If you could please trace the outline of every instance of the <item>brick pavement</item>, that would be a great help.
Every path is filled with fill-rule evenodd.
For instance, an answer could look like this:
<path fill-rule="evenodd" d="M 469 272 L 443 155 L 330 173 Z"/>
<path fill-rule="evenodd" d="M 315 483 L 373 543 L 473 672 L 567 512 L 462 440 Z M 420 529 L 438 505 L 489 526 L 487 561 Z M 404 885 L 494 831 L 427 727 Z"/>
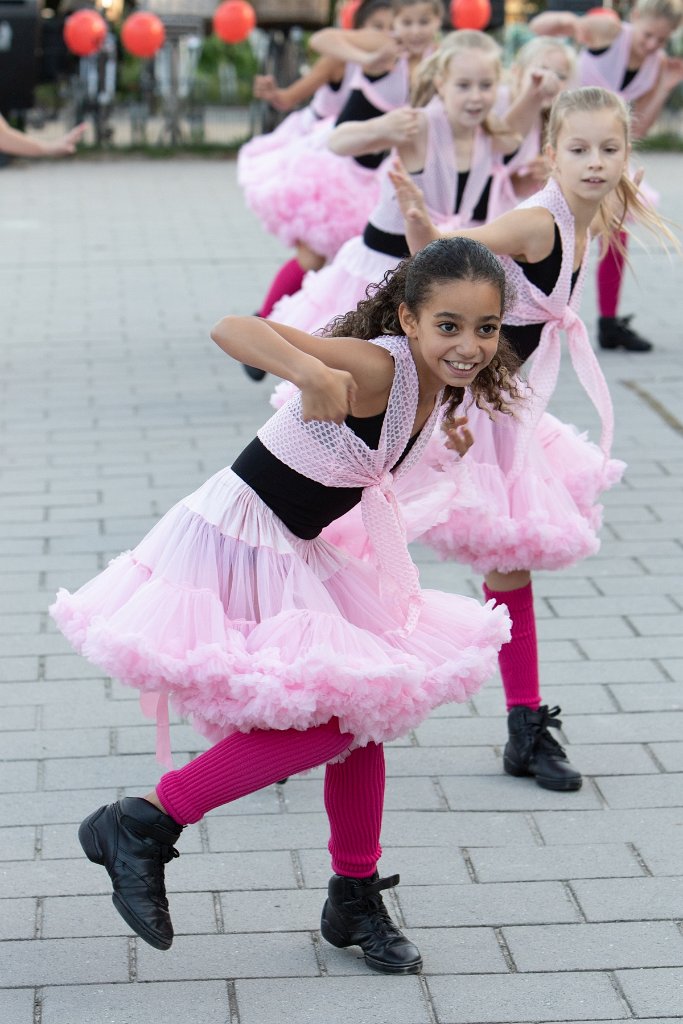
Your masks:
<path fill-rule="evenodd" d="M 337 951 L 320 940 L 317 927 L 328 871 L 319 771 L 214 812 L 181 840 L 183 856 L 167 870 L 177 937 L 172 951 L 161 953 L 132 937 L 110 904 L 105 874 L 82 859 L 74 827 L 87 810 L 120 794 L 138 794 L 157 779 L 153 728 L 142 719 L 131 693 L 72 654 L 45 614 L 55 586 L 77 586 L 140 536 L 170 504 L 231 459 L 267 414 L 268 385 L 255 386 L 209 342 L 207 331 L 220 314 L 253 310 L 282 255 L 241 207 L 231 162 L 173 161 L 13 165 L 0 179 L 0 324 L 2 463 L 0 523 L 0 1019 L 7 1024 L 139 1024 L 155 1019 L 197 1024 L 337 1024 L 472 1024 L 476 1022 L 669 1021 L 683 1017 L 683 700 L 681 469 L 683 457 L 678 301 L 683 283 L 680 262 L 633 250 L 638 282 L 628 280 L 625 306 L 658 345 L 652 356 L 603 356 L 617 411 L 617 453 L 631 464 L 624 485 L 609 496 L 600 555 L 568 572 L 540 575 L 536 583 L 545 696 L 562 704 L 571 757 L 591 776 L 579 794 L 553 794 L 500 773 L 505 726 L 500 686 L 494 681 L 469 706 L 443 708 L 411 735 L 389 748 L 384 870 L 403 874 L 394 910 L 424 951 L 424 976 L 393 979 L 369 974 L 354 951 Z M 679 156 L 658 155 L 644 161 L 668 212 L 683 223 Z M 476 594 L 479 581 L 417 549 L 424 583 Z M 596 421 L 570 374 L 553 403 L 558 414 L 590 426 Z M 187 725 L 173 726 L 177 764 L 203 747 Z M 583 307 L 593 323 L 592 292 Z"/>

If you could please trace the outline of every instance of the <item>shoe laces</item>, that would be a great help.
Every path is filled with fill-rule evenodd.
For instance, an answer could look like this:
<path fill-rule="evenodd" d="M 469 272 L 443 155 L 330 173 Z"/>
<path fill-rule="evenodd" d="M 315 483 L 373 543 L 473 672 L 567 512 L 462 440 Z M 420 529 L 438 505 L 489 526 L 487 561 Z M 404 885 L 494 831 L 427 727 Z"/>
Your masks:
<path fill-rule="evenodd" d="M 533 726 L 535 734 L 533 745 L 534 750 L 544 749 L 558 757 L 566 759 L 566 754 L 563 748 L 553 735 L 549 731 L 549 729 L 560 729 L 562 724 L 561 719 L 558 717 L 562 709 L 558 706 L 549 709 L 547 705 L 542 705 L 538 710 Z"/>
<path fill-rule="evenodd" d="M 381 935 L 401 935 L 400 931 L 390 916 L 382 898 L 381 891 L 395 886 L 399 881 L 399 874 L 383 879 L 375 879 L 370 881 L 358 880 L 358 886 L 359 894 L 352 902 L 371 920 L 377 933 Z"/>

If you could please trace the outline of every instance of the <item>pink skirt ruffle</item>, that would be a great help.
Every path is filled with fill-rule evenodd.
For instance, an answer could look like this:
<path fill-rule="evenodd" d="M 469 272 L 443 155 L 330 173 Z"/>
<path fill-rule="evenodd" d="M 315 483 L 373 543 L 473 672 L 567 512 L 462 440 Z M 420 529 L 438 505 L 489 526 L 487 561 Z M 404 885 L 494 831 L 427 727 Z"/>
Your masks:
<path fill-rule="evenodd" d="M 621 480 L 626 464 L 604 457 L 600 449 L 575 429 L 547 413 L 543 415 L 529 445 L 524 472 L 511 484 L 506 475 L 511 465 L 520 422 L 512 416 L 498 415 L 494 421 L 483 411 L 472 407 L 467 412 L 475 444 L 461 461 L 445 449 L 438 430 L 431 439 L 424 458 L 431 467 L 450 475 L 458 491 L 445 520 L 427 529 L 420 539 L 443 558 L 464 562 L 480 573 L 566 568 L 597 552 L 600 543 L 597 535 L 602 523 L 602 506 L 597 503 L 600 495 Z M 411 524 L 421 518 L 420 502 L 401 492 L 404 485 L 399 483 L 395 490 L 410 534 L 416 534 Z M 410 486 L 410 472 L 405 479 Z"/>
<path fill-rule="evenodd" d="M 333 258 L 345 241 L 362 232 L 369 216 L 379 197 L 379 180 L 377 171 L 365 168 L 349 157 L 338 156 L 326 148 L 326 141 L 332 126 L 330 121 L 316 123 L 309 132 L 275 147 L 261 142 L 268 135 L 252 140 L 241 149 L 238 161 L 238 179 L 243 189 L 247 205 L 259 219 L 265 229 L 289 248 L 301 242 L 328 260 Z"/>
<path fill-rule="evenodd" d="M 385 273 L 399 264 L 399 259 L 373 250 L 366 246 L 360 234 L 345 243 L 339 251 L 332 263 L 316 272 L 310 272 L 305 276 L 302 288 L 295 294 L 281 298 L 272 309 L 270 319 L 312 333 L 322 329 L 333 319 L 354 309 L 361 300 L 365 298 L 368 285 L 380 283 Z"/>
<path fill-rule="evenodd" d="M 374 565 L 352 558 L 323 539 L 303 540 L 294 536 L 246 484 L 226 468 L 168 512 L 134 550 L 116 557 L 103 572 L 72 594 L 62 588 L 49 611 L 73 646 L 100 669 L 145 693 L 168 695 L 179 713 L 190 718 L 199 732 L 216 740 L 236 730 L 308 728 L 338 717 L 342 731 L 354 734 L 354 746 L 394 739 L 419 724 L 432 708 L 446 702 L 467 700 L 496 670 L 498 649 L 510 637 L 507 610 L 451 594 L 426 589 L 417 627 L 409 636 L 399 635 L 404 618 L 383 599 Z"/>

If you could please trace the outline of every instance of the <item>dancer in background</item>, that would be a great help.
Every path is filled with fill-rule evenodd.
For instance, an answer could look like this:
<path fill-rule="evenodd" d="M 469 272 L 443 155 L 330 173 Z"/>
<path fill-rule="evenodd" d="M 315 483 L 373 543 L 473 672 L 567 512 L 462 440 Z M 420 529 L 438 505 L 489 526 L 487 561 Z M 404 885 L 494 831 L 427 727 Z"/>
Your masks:
<path fill-rule="evenodd" d="M 676 243 L 627 175 L 630 148 L 629 115 L 623 100 L 605 89 L 589 87 L 563 92 L 554 102 L 549 118 L 547 155 L 553 172 L 546 188 L 488 225 L 455 233 L 484 243 L 501 258 L 516 298 L 502 330 L 522 362 L 535 353 L 529 376 L 528 402 L 521 404 L 514 418 L 498 416 L 474 401 L 458 411 L 467 415 L 474 443 L 466 458 L 456 463 L 436 436 L 428 458 L 460 484 L 461 497 L 453 502 L 445 521 L 426 531 L 422 540 L 444 557 L 463 562 L 485 574 L 485 597 L 507 605 L 513 622 L 511 643 L 500 652 L 500 667 L 509 713 L 509 737 L 504 756 L 504 769 L 512 775 L 533 775 L 540 787 L 571 791 L 580 788 L 581 777 L 547 729 L 558 726 L 557 713 L 541 703 L 531 571 L 569 567 L 598 550 L 602 511 L 599 496 L 619 480 L 625 465 L 610 457 L 614 417 L 608 389 L 578 313 L 591 231 L 599 231 L 604 244 L 615 241 L 627 215 Z M 560 331 L 565 331 L 573 368 L 600 416 L 602 427 L 599 447 L 546 412 L 560 368 Z M 440 234 L 431 221 L 421 193 L 405 170 L 397 168 L 391 173 L 406 220 L 407 237 L 414 252 Z M 401 501 L 407 524 L 422 511 Z"/>
<path fill-rule="evenodd" d="M 296 382 L 299 393 L 266 423 L 236 461 L 172 508 L 132 552 L 124 553 L 73 595 L 61 589 L 50 613 L 72 644 L 97 666 L 156 701 L 163 735 L 168 699 L 216 744 L 179 770 L 167 772 L 145 798 L 129 797 L 94 811 L 83 821 L 78 835 L 88 859 L 105 867 L 114 882 L 114 905 L 134 931 L 157 949 L 171 946 L 173 932 L 164 885 L 164 865 L 174 857 L 182 828 L 218 807 L 290 775 L 323 764 L 333 872 L 320 924 L 323 937 L 336 947 L 360 946 L 370 969 L 390 974 L 412 974 L 421 970 L 421 954 L 389 917 L 380 893 L 399 882 L 398 875 L 380 879 L 377 873 L 385 782 L 383 742 L 415 728 L 438 704 L 467 700 L 493 672 L 498 649 L 510 636 L 506 609 L 455 595 L 421 589 L 392 493 L 392 482 L 419 459 L 444 403 L 460 402 L 464 386 L 503 415 L 517 398 L 508 351 L 498 338 L 506 303 L 505 275 L 498 261 L 478 242 L 442 239 L 406 262 L 337 327 L 340 337 L 322 339 L 260 318 L 228 317 L 216 324 L 211 337 L 226 354 Z M 377 553 L 376 566 L 359 561 L 319 537 L 324 526 L 359 502 Z"/>
<path fill-rule="evenodd" d="M 579 77 L 581 85 L 594 85 L 614 91 L 631 105 L 633 113 L 633 134 L 636 139 L 644 137 L 657 120 L 671 91 L 683 81 L 683 60 L 666 56 L 664 48 L 683 18 L 682 0 L 638 0 L 631 13 L 631 23 L 622 23 L 614 13 L 592 14 L 581 17 L 568 12 L 546 12 L 531 20 L 530 28 L 539 35 L 572 36 L 582 47 L 579 59 Z M 598 343 L 601 348 L 643 352 L 651 350 L 653 344 L 630 327 L 632 316 L 618 316 L 620 292 L 625 268 L 627 234 L 622 232 L 615 244 L 611 245 L 598 265 L 597 286 L 599 312 Z"/>

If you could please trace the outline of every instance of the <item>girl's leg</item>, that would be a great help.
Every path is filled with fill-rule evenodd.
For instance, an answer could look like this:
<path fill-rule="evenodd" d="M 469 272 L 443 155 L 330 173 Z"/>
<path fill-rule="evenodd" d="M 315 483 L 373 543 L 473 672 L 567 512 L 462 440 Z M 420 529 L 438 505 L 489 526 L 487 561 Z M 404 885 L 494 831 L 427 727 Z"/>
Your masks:
<path fill-rule="evenodd" d="M 598 341 L 601 348 L 612 349 L 622 347 L 629 351 L 649 351 L 652 347 L 651 343 L 637 334 L 629 325 L 631 317 L 618 317 L 619 298 L 625 269 L 625 255 L 614 246 L 610 246 L 605 255 L 598 263 L 597 272 L 597 288 L 599 312 Z M 625 250 L 627 244 L 628 235 L 622 232 L 618 235 Z"/>
<path fill-rule="evenodd" d="M 283 265 L 276 274 L 271 284 L 261 307 L 256 315 L 267 318 L 278 300 L 284 296 L 296 293 L 300 288 L 306 271 L 295 257 Z"/>
<path fill-rule="evenodd" d="M 382 899 L 382 891 L 398 883 L 398 875 L 380 880 L 375 867 L 381 853 L 380 839 L 385 787 L 384 753 L 381 745 L 371 743 L 355 750 L 341 763 L 326 766 L 324 795 L 331 835 L 329 846 L 334 874 L 328 885 L 328 897 L 323 908 L 321 930 L 323 937 L 336 947 L 361 946 L 367 964 L 375 971 L 391 974 L 410 974 L 420 972 L 422 959 L 417 947 L 406 938 L 391 919 Z"/>
<path fill-rule="evenodd" d="M 499 665 L 506 697 L 509 736 L 504 753 L 504 769 L 509 774 L 521 776 L 534 775 L 538 785 L 544 788 L 567 791 L 579 789 L 582 783 L 581 775 L 569 762 L 563 749 L 549 732 L 549 728 L 560 728 L 559 707 L 550 711 L 547 706 L 540 703 L 537 638 L 530 573 L 523 571 L 507 574 L 494 572 L 487 575 L 484 587 L 485 598 L 507 605 L 512 621 L 511 640 L 500 649 Z"/>

